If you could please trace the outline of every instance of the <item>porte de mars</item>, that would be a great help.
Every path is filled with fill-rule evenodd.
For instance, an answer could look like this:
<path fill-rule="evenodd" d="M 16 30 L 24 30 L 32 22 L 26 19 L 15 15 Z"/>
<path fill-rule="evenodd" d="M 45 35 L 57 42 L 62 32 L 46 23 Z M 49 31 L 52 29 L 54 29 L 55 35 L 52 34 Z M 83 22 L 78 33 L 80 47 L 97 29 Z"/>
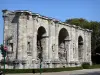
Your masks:
<path fill-rule="evenodd" d="M 70 67 L 79 66 L 84 62 L 89 62 L 91 65 L 91 30 L 87 29 L 84 29 L 78 26 L 74 25 L 67 24 L 63 22 L 56 20 L 56 19 L 44 16 L 41 15 L 36 13 L 32 13 L 31 11 L 21 10 L 11 11 L 7 10 L 3 10 L 4 28 L 4 46 L 5 44 L 8 48 L 8 51 L 6 59 L 6 68 L 13 68 L 20 69 L 25 68 L 23 69 L 32 68 L 39 68 L 40 66 L 40 64 L 42 64 L 42 68 L 49 68 L 66 67 Z"/>

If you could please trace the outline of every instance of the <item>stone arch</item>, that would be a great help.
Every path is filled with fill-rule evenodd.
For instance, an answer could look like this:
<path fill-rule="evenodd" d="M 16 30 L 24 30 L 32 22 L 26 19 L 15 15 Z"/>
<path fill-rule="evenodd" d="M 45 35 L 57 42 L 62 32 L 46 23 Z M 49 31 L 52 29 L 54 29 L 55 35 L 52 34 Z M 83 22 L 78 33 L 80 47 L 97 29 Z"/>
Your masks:
<path fill-rule="evenodd" d="M 69 35 L 68 31 L 64 28 L 63 28 L 59 31 L 58 40 L 58 52 L 59 60 L 62 61 L 67 61 L 67 52 L 68 54 L 67 50 L 68 52 L 69 39 Z"/>
<path fill-rule="evenodd" d="M 38 29 L 37 34 L 37 60 L 41 61 L 41 63 L 44 57 L 44 54 L 43 54 L 46 48 L 46 37 L 45 39 L 46 35 L 46 29 L 42 26 L 41 25 Z"/>
<path fill-rule="evenodd" d="M 78 56 L 79 62 L 82 62 L 83 58 L 83 40 L 82 36 L 79 36 L 78 39 Z"/>

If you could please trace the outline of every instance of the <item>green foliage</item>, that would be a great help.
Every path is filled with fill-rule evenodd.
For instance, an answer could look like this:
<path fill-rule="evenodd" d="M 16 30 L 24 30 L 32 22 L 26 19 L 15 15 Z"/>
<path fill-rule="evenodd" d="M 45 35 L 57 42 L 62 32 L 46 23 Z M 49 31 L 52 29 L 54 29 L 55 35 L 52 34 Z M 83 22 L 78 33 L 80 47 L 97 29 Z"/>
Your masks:
<path fill-rule="evenodd" d="M 89 69 L 90 67 L 90 63 L 86 62 L 82 63 L 83 70 L 84 69 Z"/>
<path fill-rule="evenodd" d="M 96 53 L 96 49 L 100 47 L 100 22 L 93 21 L 89 22 L 91 23 L 91 29 L 93 30 L 92 35 L 92 53 Z"/>
<path fill-rule="evenodd" d="M 83 62 L 82 67 L 74 67 L 60 68 L 45 68 L 41 69 L 42 73 L 47 72 L 55 72 L 68 71 L 78 70 L 85 69 L 89 69 L 100 68 L 100 65 L 92 65 L 91 67 L 89 63 L 84 63 Z M 3 70 L 5 69 L 0 69 L 0 71 L 4 71 L 6 73 L 40 73 L 40 69 L 7 69 Z"/>
<path fill-rule="evenodd" d="M 80 18 L 72 18 L 74 19 L 69 19 L 65 21 L 65 23 L 72 24 L 73 26 L 73 24 L 77 26 L 79 26 L 83 28 L 90 29 L 93 31 L 91 37 L 92 35 L 91 40 L 91 46 L 92 44 L 91 48 L 92 47 L 91 49 L 92 53 L 92 57 L 97 55 L 95 54 L 98 53 L 100 54 L 100 49 L 99 51 L 100 47 L 100 22 L 94 21 L 87 21 L 86 19 Z M 98 59 L 97 58 L 97 60 L 98 60 Z M 93 60 L 93 62 L 94 62 L 94 61 Z"/>
<path fill-rule="evenodd" d="M 66 23 L 70 24 L 74 25 L 72 24 L 79 26 L 83 28 L 87 28 L 90 29 L 90 22 L 89 22 L 86 20 L 82 18 L 75 18 L 73 19 L 69 19 L 65 21 Z"/>
<path fill-rule="evenodd" d="M 5 69 L 0 69 L 0 70 L 5 72 L 6 73 L 33 73 L 33 69 L 7 69 L 3 70 Z"/>
<path fill-rule="evenodd" d="M 0 69 L 1 70 L 3 71 L 6 73 L 40 73 L 40 70 L 40 69 L 5 69 L 6 70 L 4 71 L 5 70 L 3 69 Z M 55 72 L 66 71 L 79 70 L 83 68 L 81 67 L 69 67 L 65 68 L 47 68 L 41 69 L 41 70 L 43 72 Z"/>
<path fill-rule="evenodd" d="M 95 65 L 90 66 L 90 69 L 100 68 L 100 64 L 98 65 L 95 64 Z"/>

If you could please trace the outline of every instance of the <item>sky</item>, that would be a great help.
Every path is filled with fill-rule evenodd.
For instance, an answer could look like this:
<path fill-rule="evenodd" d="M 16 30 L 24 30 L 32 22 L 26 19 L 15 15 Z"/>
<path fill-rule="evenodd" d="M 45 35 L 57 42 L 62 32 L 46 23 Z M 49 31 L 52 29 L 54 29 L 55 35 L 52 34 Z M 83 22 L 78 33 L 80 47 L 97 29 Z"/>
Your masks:
<path fill-rule="evenodd" d="M 67 19 L 74 18 L 82 18 L 86 19 L 90 21 L 92 20 L 93 21 L 100 21 L 100 0 L 0 0 L 0 44 L 4 43 L 3 42 L 3 30 L 4 22 L 2 16 L 2 10 L 5 9 L 14 11 L 15 10 L 29 10 L 35 13 L 38 13 L 42 15 L 55 18 L 59 20 L 64 21 Z"/>

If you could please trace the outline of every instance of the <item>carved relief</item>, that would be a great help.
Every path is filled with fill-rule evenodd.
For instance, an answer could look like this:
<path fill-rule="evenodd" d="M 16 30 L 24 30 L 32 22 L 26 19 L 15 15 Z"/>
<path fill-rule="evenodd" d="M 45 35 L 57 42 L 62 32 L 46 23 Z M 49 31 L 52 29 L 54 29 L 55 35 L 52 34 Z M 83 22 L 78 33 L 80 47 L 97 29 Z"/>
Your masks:
<path fill-rule="evenodd" d="M 65 45 L 64 43 L 61 43 L 59 47 L 59 53 L 58 51 L 59 57 L 60 60 L 65 60 L 65 56 L 66 52 Z"/>

